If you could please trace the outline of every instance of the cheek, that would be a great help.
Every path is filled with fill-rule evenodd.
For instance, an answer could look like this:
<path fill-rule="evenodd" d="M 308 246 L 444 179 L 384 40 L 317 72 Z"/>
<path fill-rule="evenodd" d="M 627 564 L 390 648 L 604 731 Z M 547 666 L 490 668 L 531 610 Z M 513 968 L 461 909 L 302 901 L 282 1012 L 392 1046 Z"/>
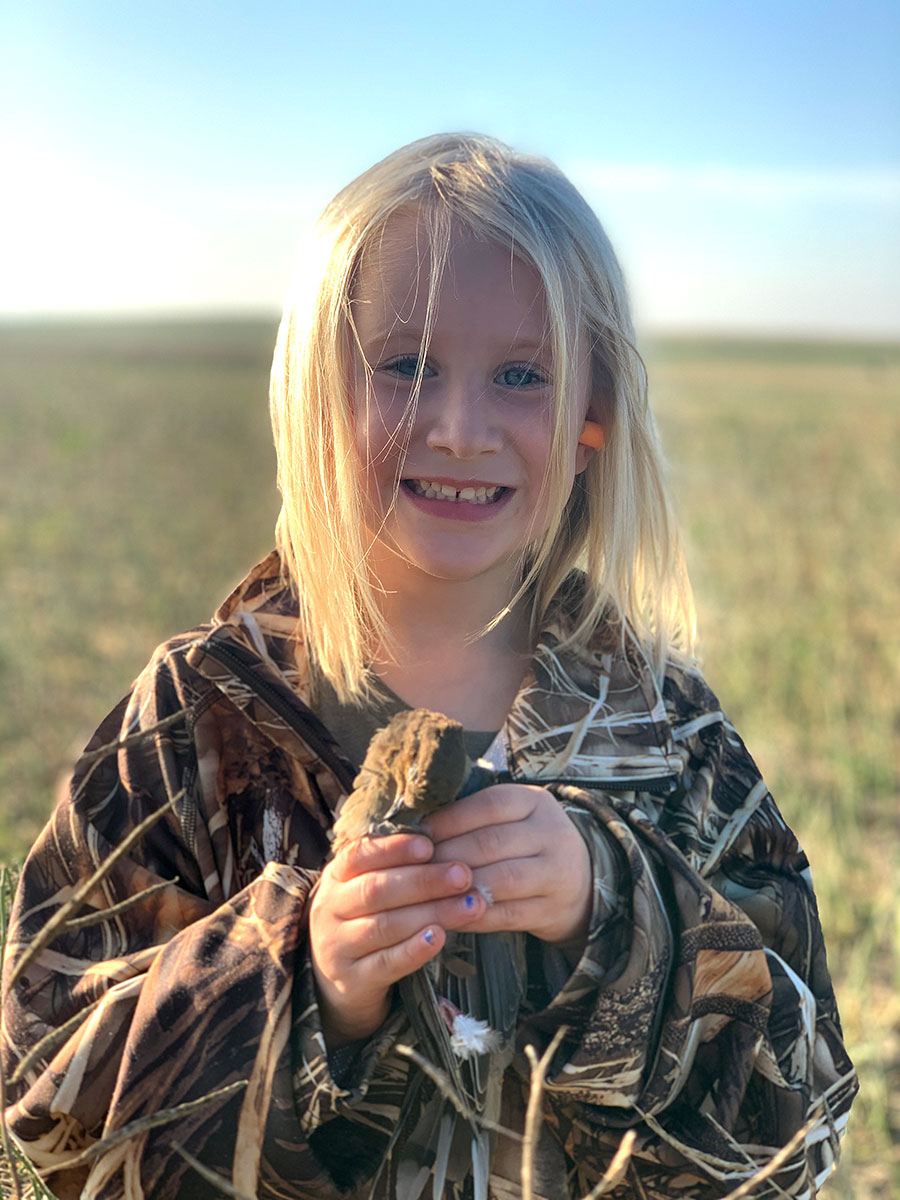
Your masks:
<path fill-rule="evenodd" d="M 542 436 L 532 439 L 529 447 L 530 475 L 535 503 L 534 515 L 535 519 L 534 531 L 536 537 L 542 537 L 560 519 L 571 494 L 579 468 L 579 447 L 573 444 L 567 447 L 561 474 L 554 476 L 551 468 L 552 430 L 548 425 Z M 558 517 L 553 516 L 558 504 Z"/>
<path fill-rule="evenodd" d="M 391 385 L 379 388 L 375 387 L 357 395 L 354 406 L 355 440 L 360 462 L 376 467 L 387 460 L 395 463 L 398 458 L 403 456 L 409 439 L 409 408 L 408 397 Z"/>
<path fill-rule="evenodd" d="M 379 499 L 378 463 L 383 459 L 386 439 L 383 434 L 377 410 L 367 397 L 365 391 L 357 389 L 352 401 L 353 439 L 356 458 L 355 465 L 361 489 L 370 510 L 369 520 L 375 518 L 383 506 Z"/>
<path fill-rule="evenodd" d="M 527 457 L 529 472 L 533 486 L 542 484 L 545 478 L 549 479 L 551 465 L 553 441 L 553 418 L 551 414 L 544 413 L 535 415 L 532 419 L 522 423 L 519 428 L 519 435 L 521 451 Z"/>

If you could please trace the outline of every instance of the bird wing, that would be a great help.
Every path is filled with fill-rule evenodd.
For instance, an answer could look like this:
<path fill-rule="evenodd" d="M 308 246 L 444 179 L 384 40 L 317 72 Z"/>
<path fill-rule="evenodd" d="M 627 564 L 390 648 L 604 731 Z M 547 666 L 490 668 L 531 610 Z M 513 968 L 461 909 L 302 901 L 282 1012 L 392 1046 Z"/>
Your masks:
<path fill-rule="evenodd" d="M 387 1170 L 388 1194 L 400 1200 L 419 1200 L 431 1177 L 433 1200 L 442 1200 L 447 1182 L 460 1183 L 472 1175 L 474 1200 L 487 1200 L 493 1137 L 480 1120 L 498 1121 L 503 1074 L 512 1057 L 516 1025 L 525 987 L 524 935 L 519 933 L 450 934 L 440 957 L 397 983 L 418 1051 L 443 1075 L 443 1089 L 421 1072 L 410 1073 L 410 1086 L 377 1179 Z M 339 835 L 381 834 L 416 826 L 421 816 L 497 781 L 491 765 L 466 759 L 461 725 L 426 709 L 400 713 L 372 739 L 361 773 L 341 815 Z M 449 1026 L 451 1010 L 485 1024 L 495 1032 L 482 1051 L 463 1053 Z"/>

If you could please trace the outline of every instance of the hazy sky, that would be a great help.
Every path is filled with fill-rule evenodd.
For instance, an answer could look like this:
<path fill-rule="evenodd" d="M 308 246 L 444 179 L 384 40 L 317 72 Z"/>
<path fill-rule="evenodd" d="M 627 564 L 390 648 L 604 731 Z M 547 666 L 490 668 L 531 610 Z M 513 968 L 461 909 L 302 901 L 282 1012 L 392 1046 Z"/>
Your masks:
<path fill-rule="evenodd" d="M 768 0 L 629 4 L 540 0 L 332 4 L 74 0 L 6 0 L 0 12 L 0 151 L 4 181 L 0 194 L 0 313 L 278 310 L 299 236 L 335 190 L 370 163 L 404 142 L 443 129 L 478 129 L 554 159 L 577 182 L 604 221 L 624 261 L 644 327 L 843 332 L 871 335 L 900 333 L 900 12 L 897 3 Z"/>

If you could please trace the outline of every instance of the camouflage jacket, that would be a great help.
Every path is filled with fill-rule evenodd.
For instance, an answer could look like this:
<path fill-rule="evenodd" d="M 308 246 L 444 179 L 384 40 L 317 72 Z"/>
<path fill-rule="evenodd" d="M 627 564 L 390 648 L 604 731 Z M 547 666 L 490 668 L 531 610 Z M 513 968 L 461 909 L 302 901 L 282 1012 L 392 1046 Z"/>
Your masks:
<path fill-rule="evenodd" d="M 207 625 L 161 645 L 129 694 L 99 728 L 24 868 L 11 920 L 4 984 L 2 1047 L 8 1079 L 30 1051 L 38 1050 L 7 1090 L 9 1127 L 60 1197 L 184 1200 L 222 1194 L 181 1153 L 232 1182 L 233 1193 L 273 1200 L 367 1196 L 413 1066 L 393 1048 L 409 1031 L 398 1010 L 343 1076 L 326 1054 L 306 946 L 306 907 L 329 849 L 328 830 L 356 770 L 304 701 L 309 686 L 295 644 L 296 609 L 273 554 L 251 573 Z M 660 691 L 639 649 L 601 629 L 587 651 L 559 648 L 571 606 L 562 596 L 551 614 L 500 737 L 512 779 L 540 783 L 558 795 L 586 838 L 594 870 L 594 906 L 587 946 L 577 965 L 560 973 L 547 954 L 536 953 L 518 1040 L 542 1048 L 561 1023 L 569 1029 L 546 1076 L 535 1192 L 550 1199 L 584 1196 L 602 1176 L 627 1128 L 637 1131 L 629 1167 L 611 1196 L 702 1197 L 726 1194 L 794 1138 L 788 1160 L 753 1195 L 810 1196 L 831 1169 L 857 1083 L 842 1041 L 806 859 L 717 701 L 696 671 L 672 667 Z M 10 973 L 44 926 L 146 818 L 170 806 L 128 846 L 10 988 Z M 502 1123 L 522 1126 L 528 1079 L 524 1055 L 517 1056 L 505 1079 Z M 496 1200 L 520 1194 L 516 1147 L 498 1150 L 490 1188 Z"/>

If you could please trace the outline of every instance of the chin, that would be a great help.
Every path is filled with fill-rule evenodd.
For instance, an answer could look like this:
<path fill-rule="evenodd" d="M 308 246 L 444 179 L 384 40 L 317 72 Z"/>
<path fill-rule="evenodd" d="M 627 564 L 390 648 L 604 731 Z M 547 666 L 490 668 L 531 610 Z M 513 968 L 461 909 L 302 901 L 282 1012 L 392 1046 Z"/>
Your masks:
<path fill-rule="evenodd" d="M 510 556 L 495 557 L 481 556 L 465 550 L 446 554 L 436 554 L 423 548 L 408 545 L 395 547 L 396 554 L 409 570 L 425 578 L 450 583 L 463 583 L 485 578 L 508 581 L 517 578 L 521 554 L 517 551 Z"/>
<path fill-rule="evenodd" d="M 423 576 L 438 581 L 449 583 L 465 583 L 496 574 L 505 578 L 513 574 L 512 569 L 500 568 L 493 564 L 481 564 L 466 562 L 430 561 L 408 556 L 406 560 L 411 570 Z"/>

